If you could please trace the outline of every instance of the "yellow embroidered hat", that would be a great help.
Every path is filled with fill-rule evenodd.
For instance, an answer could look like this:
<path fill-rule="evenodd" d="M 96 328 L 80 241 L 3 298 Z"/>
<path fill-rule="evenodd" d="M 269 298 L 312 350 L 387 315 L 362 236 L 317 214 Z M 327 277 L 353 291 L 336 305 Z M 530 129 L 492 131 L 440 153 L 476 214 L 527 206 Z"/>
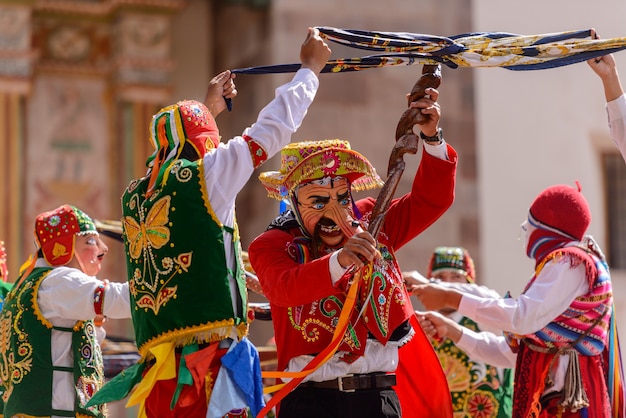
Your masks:
<path fill-rule="evenodd" d="M 365 157 L 359 153 L 352 150 L 348 141 L 336 139 L 317 141 L 307 141 L 289 144 L 281 150 L 281 166 L 279 171 L 270 171 L 260 174 L 259 179 L 268 192 L 268 196 L 278 200 L 288 197 L 298 185 L 314 180 L 326 177 L 346 177 L 350 182 L 352 190 L 357 191 L 368 190 L 383 186 L 383 182 L 377 174 L 375 169 Z"/>
<path fill-rule="evenodd" d="M 98 234 L 94 223 L 90 217 L 79 209 L 71 205 L 63 205 L 51 211 L 43 213 L 37 216 L 35 224 L 35 235 L 44 257 L 50 266 L 62 266 L 70 262 L 74 253 L 75 235 Z"/>

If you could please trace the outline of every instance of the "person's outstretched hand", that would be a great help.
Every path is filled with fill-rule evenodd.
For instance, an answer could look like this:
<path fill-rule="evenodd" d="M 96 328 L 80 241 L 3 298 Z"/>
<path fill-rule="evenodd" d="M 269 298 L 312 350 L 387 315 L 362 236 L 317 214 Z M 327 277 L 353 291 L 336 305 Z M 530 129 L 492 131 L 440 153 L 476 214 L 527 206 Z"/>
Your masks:
<path fill-rule="evenodd" d="M 612 54 L 606 55 L 588 60 L 587 63 L 595 73 L 599 76 L 602 81 L 607 103 L 616 99 L 624 93 L 616 66 L 616 62 Z M 593 28 L 592 31 L 592 37 L 595 39 L 600 39 Z"/>
<path fill-rule="evenodd" d="M 318 30 L 314 28 L 309 28 L 308 31 L 307 37 L 301 47 L 300 55 L 301 67 L 304 68 L 309 68 L 317 74 L 319 74 L 324 67 L 331 54 L 331 50 L 326 43 L 321 37 Z"/>
<path fill-rule="evenodd" d="M 425 334 L 429 337 L 439 342 L 446 338 L 450 338 L 454 343 L 458 343 L 462 335 L 462 329 L 460 325 L 437 312 L 430 311 L 428 312 L 423 312 L 415 311 L 419 323 Z"/>
<path fill-rule="evenodd" d="M 616 71 L 616 63 L 614 58 L 612 54 L 607 55 L 591 59 L 587 61 L 588 64 L 597 75 L 602 79 L 612 75 L 612 73 Z"/>
<path fill-rule="evenodd" d="M 226 70 L 212 78 L 208 87 L 204 103 L 214 118 L 226 108 L 226 103 L 224 98 L 233 99 L 237 94 L 236 86 L 234 82 L 235 74 L 232 74 L 230 70 Z"/>
<path fill-rule="evenodd" d="M 438 311 L 444 308 L 450 308 L 457 310 L 463 294 L 454 289 L 436 284 L 428 283 L 430 284 L 416 285 L 412 286 L 412 294 L 416 296 L 420 302 L 427 310 Z"/>

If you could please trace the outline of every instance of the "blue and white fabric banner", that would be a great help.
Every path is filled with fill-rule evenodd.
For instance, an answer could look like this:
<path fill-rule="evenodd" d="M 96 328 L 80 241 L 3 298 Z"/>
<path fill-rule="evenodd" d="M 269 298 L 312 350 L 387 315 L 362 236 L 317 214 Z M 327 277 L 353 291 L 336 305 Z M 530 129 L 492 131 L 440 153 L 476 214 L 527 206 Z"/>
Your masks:
<path fill-rule="evenodd" d="M 442 64 L 451 68 L 466 67 L 500 67 L 512 70 L 540 70 L 570 65 L 608 54 L 626 49 L 626 38 L 593 39 L 592 29 L 535 35 L 522 35 L 500 32 L 477 32 L 445 37 L 403 32 L 384 32 L 341 29 L 329 27 L 317 27 L 322 37 L 329 41 L 354 48 L 381 52 L 380 54 L 330 60 L 321 72 L 330 73 L 353 71 L 389 66 L 421 64 Z M 232 73 L 245 74 L 295 73 L 301 66 L 297 63 L 233 69 Z"/>

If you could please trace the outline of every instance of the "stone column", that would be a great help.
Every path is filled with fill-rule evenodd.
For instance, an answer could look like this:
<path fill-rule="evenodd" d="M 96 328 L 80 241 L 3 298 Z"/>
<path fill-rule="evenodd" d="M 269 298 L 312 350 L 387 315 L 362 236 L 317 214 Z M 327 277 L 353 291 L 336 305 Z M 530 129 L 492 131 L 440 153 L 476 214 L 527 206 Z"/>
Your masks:
<path fill-rule="evenodd" d="M 33 67 L 36 54 L 31 46 L 30 37 L 32 22 L 32 2 L 24 1 L 20 5 L 10 4 L 0 4 L 0 197 L 0 240 L 5 240 L 8 256 L 9 280 L 13 281 L 17 276 L 23 239 L 21 227 L 24 216 L 22 205 L 24 199 L 22 175 L 24 164 L 24 139 L 25 99 L 31 90 Z"/>

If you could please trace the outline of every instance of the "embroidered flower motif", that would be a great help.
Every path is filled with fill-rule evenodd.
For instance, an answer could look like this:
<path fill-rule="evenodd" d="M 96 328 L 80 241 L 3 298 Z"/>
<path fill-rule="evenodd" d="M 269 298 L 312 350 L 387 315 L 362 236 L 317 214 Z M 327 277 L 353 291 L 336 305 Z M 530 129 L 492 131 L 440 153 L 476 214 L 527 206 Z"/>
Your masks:
<path fill-rule="evenodd" d="M 386 297 L 382 294 L 380 294 L 378 298 L 378 302 L 380 305 L 384 305 L 386 301 Z"/>
<path fill-rule="evenodd" d="M 335 173 L 340 166 L 341 163 L 339 157 L 335 154 L 331 152 L 325 152 L 322 158 L 323 165 L 322 170 L 325 175 L 331 175 Z"/>
<path fill-rule="evenodd" d="M 493 418 L 497 416 L 497 413 L 499 404 L 492 393 L 484 391 L 476 391 L 467 398 L 466 407 L 465 409 L 471 417 L 480 418 Z"/>
<path fill-rule="evenodd" d="M 48 223 L 51 227 L 55 227 L 59 225 L 61 221 L 61 220 L 60 216 L 56 215 L 52 215 L 54 216 L 51 216 L 48 222 Z"/>
<path fill-rule="evenodd" d="M 284 166 L 285 172 L 289 172 L 298 164 L 299 160 L 296 156 L 284 156 L 283 159 L 282 164 L 283 168 Z"/>
<path fill-rule="evenodd" d="M 175 259 L 175 262 L 186 272 L 188 272 L 188 268 L 190 267 L 192 258 L 192 252 L 185 252 L 187 253 L 182 253 L 178 255 Z M 163 260 L 163 264 L 165 268 L 170 268 L 167 266 L 171 266 L 172 262 L 171 258 L 168 257 L 167 260 L 170 260 L 169 261 L 166 266 L 166 259 Z"/>
<path fill-rule="evenodd" d="M 143 294 L 136 302 L 137 307 L 147 310 L 150 309 L 157 315 L 161 307 L 167 303 L 172 297 L 176 298 L 176 293 L 178 286 L 168 287 L 162 286 L 155 297 L 148 293 Z"/>
<path fill-rule="evenodd" d="M 173 266 L 174 262 L 171 257 L 164 257 L 161 262 L 162 262 L 162 265 L 165 270 L 168 270 Z M 187 264 L 186 267 L 188 266 Z"/>

